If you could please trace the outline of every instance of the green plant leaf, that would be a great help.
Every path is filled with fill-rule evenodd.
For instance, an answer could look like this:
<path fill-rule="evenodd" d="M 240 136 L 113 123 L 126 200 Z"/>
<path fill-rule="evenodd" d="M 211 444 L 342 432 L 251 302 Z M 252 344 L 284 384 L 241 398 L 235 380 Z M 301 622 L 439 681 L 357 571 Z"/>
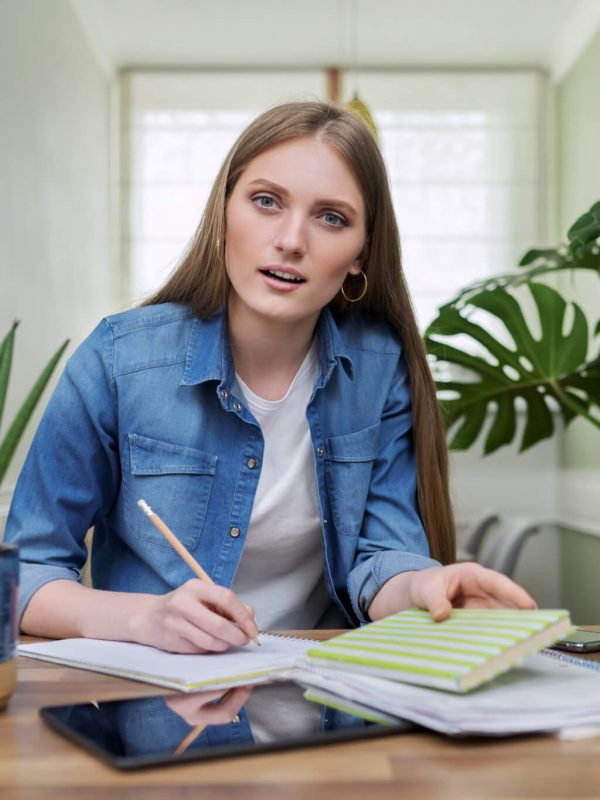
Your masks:
<path fill-rule="evenodd" d="M 436 366 L 444 363 L 467 369 L 468 377 L 464 380 L 438 379 L 436 383 L 451 437 L 451 449 L 469 449 L 480 435 L 490 416 L 491 422 L 485 436 L 484 453 L 488 454 L 513 441 L 517 434 L 517 413 L 519 404 L 523 404 L 525 417 L 520 444 L 521 451 L 552 435 L 554 430 L 552 407 L 558 405 L 566 425 L 577 415 L 583 415 L 599 428 L 600 418 L 590 413 L 590 407 L 600 407 L 600 359 L 586 363 L 588 344 L 588 323 L 578 304 L 567 304 L 557 291 L 543 284 L 532 282 L 513 294 L 503 287 L 482 291 L 473 296 L 460 309 L 451 304 L 442 307 L 425 333 L 426 347 Z M 498 320 L 509 335 L 513 346 L 507 346 L 477 321 L 477 310 L 486 312 Z M 538 339 L 534 337 L 521 301 L 527 300 L 526 293 L 531 295 L 542 333 Z M 468 338 L 471 343 L 467 353 L 447 341 L 460 334 L 463 342 Z M 572 315 L 569 330 L 565 331 L 565 318 L 570 307 Z"/>
<path fill-rule="evenodd" d="M 598 240 L 600 237 L 600 200 L 591 207 L 589 211 L 579 217 L 569 230 L 567 234 L 570 244 L 570 248 L 575 259 L 585 258 L 585 256 L 593 251 L 594 245 L 598 251 Z"/>
<path fill-rule="evenodd" d="M 0 345 L 0 424 L 1 424 L 5 403 L 11 369 L 14 346 L 15 335 L 19 322 L 16 320 Z"/>
<path fill-rule="evenodd" d="M 528 266 L 534 263 L 544 262 L 551 266 L 556 266 L 564 261 L 564 257 L 555 248 L 541 249 L 536 249 L 534 248 L 527 251 L 518 263 L 518 266 Z"/>
<path fill-rule="evenodd" d="M 58 349 L 52 357 L 33 386 L 15 417 L 0 445 L 0 482 L 2 481 L 10 462 L 28 422 L 56 366 L 68 344 L 70 340 L 66 340 Z"/>

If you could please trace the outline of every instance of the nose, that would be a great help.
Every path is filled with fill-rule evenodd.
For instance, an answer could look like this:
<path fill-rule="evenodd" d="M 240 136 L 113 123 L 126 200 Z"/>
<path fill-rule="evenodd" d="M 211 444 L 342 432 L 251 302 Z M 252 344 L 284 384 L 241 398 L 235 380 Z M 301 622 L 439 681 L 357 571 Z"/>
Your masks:
<path fill-rule="evenodd" d="M 290 214 L 286 214 L 281 220 L 275 235 L 274 245 L 278 251 L 289 255 L 300 256 L 305 254 L 307 246 L 306 233 L 303 219 L 298 215 Z"/>

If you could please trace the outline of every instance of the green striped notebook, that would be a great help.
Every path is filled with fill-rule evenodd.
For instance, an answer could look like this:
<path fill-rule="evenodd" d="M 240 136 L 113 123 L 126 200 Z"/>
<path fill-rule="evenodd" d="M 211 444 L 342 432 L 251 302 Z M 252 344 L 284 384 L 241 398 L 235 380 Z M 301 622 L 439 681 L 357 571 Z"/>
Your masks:
<path fill-rule="evenodd" d="M 460 693 L 468 691 L 516 665 L 532 654 L 550 645 L 567 634 L 573 628 L 566 610 L 455 609 L 444 622 L 433 622 L 428 612 L 411 608 L 346 633 L 308 649 L 306 656 L 309 664 L 333 670 L 347 670 Z"/>

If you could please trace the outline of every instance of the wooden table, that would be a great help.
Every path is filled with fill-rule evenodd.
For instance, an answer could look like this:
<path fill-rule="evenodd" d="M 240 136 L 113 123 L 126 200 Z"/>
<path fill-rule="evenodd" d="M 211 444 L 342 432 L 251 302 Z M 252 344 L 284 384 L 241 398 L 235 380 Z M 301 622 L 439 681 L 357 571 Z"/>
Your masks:
<path fill-rule="evenodd" d="M 600 737 L 575 741 L 561 741 L 544 735 L 496 740 L 455 740 L 429 733 L 405 733 L 383 738 L 306 749 L 123 773 L 115 771 L 53 732 L 39 719 L 38 710 L 43 705 L 78 702 L 94 698 L 104 700 L 163 693 L 161 688 L 20 657 L 18 687 L 5 713 L 0 714 L 0 799 L 5 800 L 82 800 L 108 799 L 163 800 L 170 798 L 229 800 L 334 800 L 454 800 L 507 800 L 514 797 L 541 800 L 600 798 Z"/>

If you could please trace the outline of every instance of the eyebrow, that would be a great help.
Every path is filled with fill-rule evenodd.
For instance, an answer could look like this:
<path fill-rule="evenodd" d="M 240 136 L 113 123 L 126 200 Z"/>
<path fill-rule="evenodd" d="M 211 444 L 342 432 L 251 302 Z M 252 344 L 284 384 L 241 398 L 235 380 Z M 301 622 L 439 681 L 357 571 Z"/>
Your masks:
<path fill-rule="evenodd" d="M 317 200 L 317 205 L 322 206 L 330 206 L 342 209 L 351 214 L 357 215 L 357 210 L 349 203 L 341 199 L 325 198 Z M 279 194 L 287 197 L 289 194 L 288 190 L 284 187 L 267 179 L 258 178 L 249 182 L 249 187 L 256 184 L 268 187 Z"/>

